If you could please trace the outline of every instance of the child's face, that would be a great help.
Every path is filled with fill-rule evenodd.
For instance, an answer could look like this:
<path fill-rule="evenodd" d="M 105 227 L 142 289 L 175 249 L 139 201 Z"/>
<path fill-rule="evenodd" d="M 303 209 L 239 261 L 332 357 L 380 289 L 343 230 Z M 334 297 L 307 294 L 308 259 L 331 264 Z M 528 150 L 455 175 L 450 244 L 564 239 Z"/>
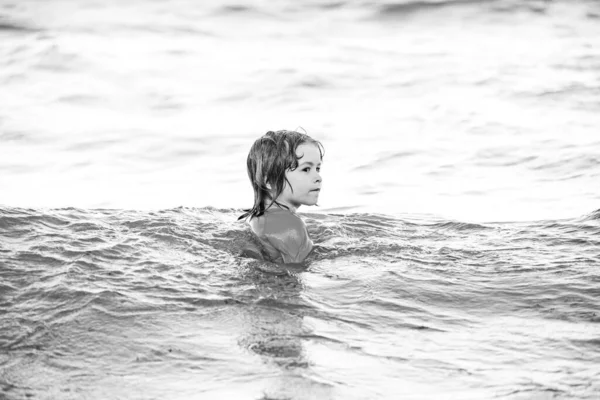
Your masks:
<path fill-rule="evenodd" d="M 290 184 L 286 182 L 283 191 L 275 201 L 284 204 L 294 211 L 301 205 L 313 205 L 317 204 L 321 186 L 322 179 L 320 175 L 321 155 L 318 146 L 312 143 L 302 143 L 296 150 L 297 157 L 301 157 L 298 161 L 298 167 L 294 170 L 286 170 L 285 175 Z"/>

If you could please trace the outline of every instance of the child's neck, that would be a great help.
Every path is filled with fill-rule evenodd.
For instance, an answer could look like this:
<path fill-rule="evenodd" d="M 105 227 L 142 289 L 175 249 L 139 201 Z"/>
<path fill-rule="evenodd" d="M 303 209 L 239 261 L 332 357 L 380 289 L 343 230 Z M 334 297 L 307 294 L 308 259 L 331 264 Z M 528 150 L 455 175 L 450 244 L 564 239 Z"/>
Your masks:
<path fill-rule="evenodd" d="M 270 208 L 274 208 L 281 209 L 289 211 L 293 213 L 297 213 L 296 212 L 299 207 L 300 206 L 295 207 L 289 204 L 284 203 L 276 200 L 266 208 L 267 210 Z"/>

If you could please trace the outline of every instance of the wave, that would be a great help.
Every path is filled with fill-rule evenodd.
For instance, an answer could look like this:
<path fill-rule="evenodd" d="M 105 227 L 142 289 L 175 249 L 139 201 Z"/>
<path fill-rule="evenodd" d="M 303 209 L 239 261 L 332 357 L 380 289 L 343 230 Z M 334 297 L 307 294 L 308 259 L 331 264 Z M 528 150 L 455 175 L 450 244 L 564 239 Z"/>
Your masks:
<path fill-rule="evenodd" d="M 0 32 L 24 33 L 30 33 L 39 31 L 40 30 L 29 26 L 5 19 L 1 14 L 0 16 Z"/>
<path fill-rule="evenodd" d="M 186 268 L 191 264 L 218 265 L 234 262 L 249 268 L 257 267 L 265 272 L 280 274 L 281 270 L 267 264 L 255 264 L 257 256 L 255 238 L 245 223 L 237 221 L 240 210 L 233 209 L 201 208 L 178 208 L 158 211 L 61 209 L 41 210 L 0 207 L 0 236 L 4 238 L 0 243 L 0 264 L 11 270 L 29 268 L 40 271 L 48 268 L 67 273 L 97 273 L 110 279 L 119 277 L 119 269 L 104 267 L 122 265 L 143 274 L 152 274 L 164 265 L 176 265 Z M 309 233 L 315 244 L 315 250 L 309 258 L 308 263 L 347 258 L 395 259 L 443 268 L 446 262 L 461 260 L 477 260 L 481 266 L 493 258 L 495 253 L 518 255 L 532 246 L 567 246 L 577 248 L 583 258 L 597 256 L 595 250 L 600 243 L 593 238 L 600 233 L 600 227 L 589 223 L 600 220 L 600 209 L 577 219 L 511 223 L 473 223 L 424 217 L 419 219 L 367 213 L 339 214 L 304 214 Z"/>
<path fill-rule="evenodd" d="M 379 14 L 386 16 L 391 16 L 404 15 L 431 10 L 432 9 L 439 9 L 454 6 L 468 4 L 477 4 L 493 2 L 498 0 L 489 0 L 485 1 L 477 0 L 443 0 L 439 1 L 411 1 L 390 3 L 381 5 L 378 8 Z"/>
<path fill-rule="evenodd" d="M 229 235 L 235 236 L 246 230 L 246 225 L 236 219 L 243 211 L 236 209 L 224 209 L 213 207 L 194 208 L 190 207 L 182 207 L 152 211 L 146 211 L 115 209 L 83 209 L 77 208 L 37 209 L 0 206 L 0 227 L 6 236 L 33 235 L 50 233 L 76 236 L 83 234 L 96 234 L 100 237 L 107 233 L 129 233 L 134 232 L 148 238 L 163 240 L 168 238 L 185 241 L 206 236 L 217 242 Z M 331 236 L 361 239 L 368 237 L 394 237 L 408 229 L 416 228 L 462 232 L 471 231 L 490 230 L 503 223 L 477 223 L 449 220 L 429 215 L 401 216 L 373 213 L 344 213 L 341 209 L 333 213 L 300 213 L 308 223 L 310 233 L 325 240 Z M 569 220 L 559 220 L 531 221 L 530 225 L 534 227 L 542 225 L 570 223 L 582 220 L 587 221 L 600 219 L 600 208 L 588 214 Z"/>
<path fill-rule="evenodd" d="M 540 1 L 506 0 L 430 0 L 404 1 L 403 0 L 392 2 L 373 2 L 367 3 L 367 7 L 376 9 L 376 14 L 382 17 L 398 17 L 405 16 L 457 7 L 468 6 L 478 7 L 487 12 L 498 13 L 528 12 L 536 14 L 546 14 L 554 4 L 559 3 L 571 5 L 574 3 L 579 3 L 590 7 L 591 9 L 586 13 L 586 17 L 590 19 L 595 19 L 600 18 L 600 14 L 594 2 L 585 0 L 577 2 L 573 1 L 558 0 Z"/>
<path fill-rule="evenodd" d="M 586 215 L 581 218 L 582 221 L 600 221 L 600 209 L 598 209 Z"/>

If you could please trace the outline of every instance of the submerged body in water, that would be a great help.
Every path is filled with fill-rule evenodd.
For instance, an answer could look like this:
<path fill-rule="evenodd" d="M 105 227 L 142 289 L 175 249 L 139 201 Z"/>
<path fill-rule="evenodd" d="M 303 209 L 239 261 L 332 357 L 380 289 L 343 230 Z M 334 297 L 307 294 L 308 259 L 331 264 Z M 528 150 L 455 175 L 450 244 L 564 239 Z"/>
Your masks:
<path fill-rule="evenodd" d="M 552 396 L 590 400 L 600 393 L 598 367 L 600 326 L 599 259 L 600 211 L 576 219 L 532 222 L 471 224 L 422 216 L 399 216 L 368 214 L 303 214 L 316 247 L 303 270 L 286 269 L 282 275 L 265 272 L 265 262 L 238 256 L 254 238 L 247 225 L 236 220 L 239 210 L 181 208 L 154 212 L 68 209 L 41 210 L 0 207 L 0 392 L 4 398 L 87 399 L 158 397 L 182 398 L 198 396 L 205 398 L 239 397 L 360 399 L 369 398 L 493 398 L 519 399 Z"/>
<path fill-rule="evenodd" d="M 299 263 L 303 262 L 313 249 L 313 243 L 309 236 L 305 225 L 299 216 L 292 212 L 278 207 L 272 207 L 266 210 L 264 214 L 249 221 L 250 227 L 257 238 L 261 248 L 260 256 L 258 258 L 270 261 L 274 263 Z"/>

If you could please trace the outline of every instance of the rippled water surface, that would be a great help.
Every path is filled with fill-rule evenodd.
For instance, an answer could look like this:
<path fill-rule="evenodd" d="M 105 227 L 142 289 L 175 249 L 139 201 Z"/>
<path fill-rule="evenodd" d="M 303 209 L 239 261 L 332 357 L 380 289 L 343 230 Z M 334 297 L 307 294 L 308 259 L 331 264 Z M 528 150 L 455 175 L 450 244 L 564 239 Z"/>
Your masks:
<path fill-rule="evenodd" d="M 0 399 L 538 399 L 600 399 L 600 191 L 600 2 L 591 0 L 389 1 L 295 1 L 87 0 L 0 0 Z M 323 142 L 325 150 L 320 208 L 301 208 L 317 250 L 304 268 L 284 268 L 240 256 L 254 239 L 237 217 L 253 200 L 244 165 L 251 142 L 268 130 L 299 128 Z"/>
<path fill-rule="evenodd" d="M 67 209 L 47 210 L 4 208 L 0 210 L 0 327 L 0 393 L 6 398 L 74 399 L 137 398 L 359 399 L 370 398 L 459 398 L 463 399 L 596 398 L 600 393 L 600 346 L 600 229 L 598 212 L 576 219 L 530 223 L 474 224 L 411 217 L 399 218 L 373 214 L 305 214 L 309 231 L 318 247 L 305 268 L 284 269 L 238 256 L 251 239 L 247 228 L 234 220 L 239 211 L 183 208 L 153 212 Z"/>

